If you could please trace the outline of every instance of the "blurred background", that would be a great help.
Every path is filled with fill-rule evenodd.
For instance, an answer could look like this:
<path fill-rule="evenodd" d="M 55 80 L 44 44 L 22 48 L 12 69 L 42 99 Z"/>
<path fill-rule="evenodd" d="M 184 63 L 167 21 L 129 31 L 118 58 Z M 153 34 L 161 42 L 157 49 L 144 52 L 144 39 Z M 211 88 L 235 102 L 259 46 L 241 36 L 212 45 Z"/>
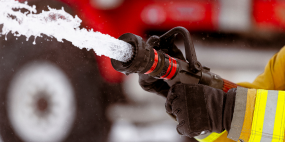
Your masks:
<path fill-rule="evenodd" d="M 34 142 L 49 141 L 53 142 L 57 141 L 131 142 L 194 142 L 195 140 L 179 136 L 176 131 L 176 122 L 166 114 L 164 107 L 165 98 L 142 90 L 138 83 L 138 74 L 133 74 L 126 76 L 114 70 L 111 65 L 109 58 L 96 56 L 93 51 L 80 50 L 73 46 L 67 41 L 60 43 L 54 39 L 47 37 L 37 38 L 35 46 L 31 37 L 27 42 L 25 37 L 16 38 L 9 33 L 7 42 L 4 37 L 0 37 L 0 99 L 1 103 L 0 114 L 0 131 L 2 141 L 6 142 L 36 141 Z M 69 13 L 82 19 L 82 28 L 93 29 L 102 33 L 117 37 L 127 32 L 136 34 L 146 39 L 152 35 L 160 35 L 177 26 L 182 26 L 188 29 L 192 37 L 198 60 L 203 65 L 209 67 L 211 71 L 232 82 L 252 82 L 258 75 L 262 73 L 267 61 L 285 45 L 285 0 L 140 0 L 28 0 L 28 5 L 36 5 L 39 13 L 43 10 L 48 10 L 47 5 L 53 8 L 61 9 L 62 6 Z M 179 35 L 175 43 L 184 52 L 183 39 Z"/>

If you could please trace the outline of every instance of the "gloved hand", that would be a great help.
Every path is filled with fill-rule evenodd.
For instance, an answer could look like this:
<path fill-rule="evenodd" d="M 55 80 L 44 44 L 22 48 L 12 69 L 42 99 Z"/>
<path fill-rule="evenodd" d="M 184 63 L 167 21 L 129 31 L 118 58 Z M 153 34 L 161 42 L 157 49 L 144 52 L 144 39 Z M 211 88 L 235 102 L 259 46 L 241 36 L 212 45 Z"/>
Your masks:
<path fill-rule="evenodd" d="M 167 97 L 168 90 L 170 89 L 169 85 L 164 81 L 161 79 L 156 79 L 147 74 L 139 73 L 139 83 L 142 88 L 146 91 L 154 93 L 156 93 L 162 96 Z M 161 49 L 157 49 L 157 47 L 155 46 L 153 47 L 157 50 L 161 50 L 172 57 L 177 58 L 181 60 L 185 60 L 185 59 L 182 53 L 176 46 L 171 40 L 169 44 L 162 45 L 160 46 L 165 48 Z M 150 38 L 147 42 L 148 43 L 156 43 L 152 41 L 150 40 L 156 40 L 155 38 L 153 39 Z M 170 39 L 174 40 L 175 38 L 173 37 Z"/>
<path fill-rule="evenodd" d="M 178 133 L 185 136 L 192 137 L 200 135 L 201 133 L 210 132 L 215 132 L 219 133 L 225 130 L 229 131 L 232 119 L 235 101 L 236 92 L 236 88 L 230 90 L 226 93 L 219 89 L 217 89 L 207 86 L 199 84 L 184 84 L 180 83 L 172 86 L 169 91 L 165 105 L 167 113 L 174 115 L 179 123 L 176 128 Z"/>

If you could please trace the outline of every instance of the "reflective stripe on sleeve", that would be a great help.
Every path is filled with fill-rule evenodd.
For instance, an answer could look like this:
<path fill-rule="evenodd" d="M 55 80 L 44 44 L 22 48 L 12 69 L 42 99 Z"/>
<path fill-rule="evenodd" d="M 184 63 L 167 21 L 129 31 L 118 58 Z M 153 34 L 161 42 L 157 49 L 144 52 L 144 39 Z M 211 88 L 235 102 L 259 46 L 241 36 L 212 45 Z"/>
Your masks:
<path fill-rule="evenodd" d="M 272 139 L 273 130 L 274 126 L 275 115 L 277 103 L 278 97 L 278 91 L 268 91 L 268 93 L 266 105 L 264 119 L 262 134 L 262 138 L 261 138 L 260 142 L 270 142 Z"/>
<path fill-rule="evenodd" d="M 246 110 L 247 96 L 248 89 L 241 87 L 237 87 L 235 103 L 233 117 L 231 124 L 231 127 L 229 132 L 228 137 L 229 138 L 235 141 L 239 141 L 237 140 L 239 139 L 241 132 L 244 121 L 245 113 Z"/>

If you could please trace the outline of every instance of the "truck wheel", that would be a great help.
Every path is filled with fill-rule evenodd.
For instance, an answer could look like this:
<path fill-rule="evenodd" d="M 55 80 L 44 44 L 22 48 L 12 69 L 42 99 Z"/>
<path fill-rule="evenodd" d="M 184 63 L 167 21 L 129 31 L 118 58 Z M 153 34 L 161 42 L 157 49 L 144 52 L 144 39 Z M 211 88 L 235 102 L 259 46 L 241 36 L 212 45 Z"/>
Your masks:
<path fill-rule="evenodd" d="M 6 42 L 1 37 L 0 48 L 0 101 L 1 105 L 0 110 L 0 133 L 4 142 L 7 141 L 20 142 L 24 141 L 35 142 L 49 142 L 66 141 L 70 142 L 75 141 L 105 141 L 107 136 L 105 133 L 105 127 L 106 119 L 103 107 L 100 100 L 102 98 L 100 89 L 102 81 L 97 68 L 93 51 L 80 50 L 68 42 L 60 43 L 53 39 L 45 37 L 36 39 L 36 43 L 34 46 L 32 37 L 28 42 L 25 37 L 14 37 L 9 34 Z"/>

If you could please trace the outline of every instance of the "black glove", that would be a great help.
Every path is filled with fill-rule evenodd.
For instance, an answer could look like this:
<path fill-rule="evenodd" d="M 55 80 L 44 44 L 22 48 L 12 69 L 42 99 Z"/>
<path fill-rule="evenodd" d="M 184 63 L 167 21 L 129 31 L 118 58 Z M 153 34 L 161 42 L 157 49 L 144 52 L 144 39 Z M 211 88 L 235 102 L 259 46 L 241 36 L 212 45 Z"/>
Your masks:
<path fill-rule="evenodd" d="M 168 90 L 170 89 L 169 85 L 164 81 L 161 79 L 156 79 L 146 74 L 139 73 L 139 83 L 142 88 L 146 91 L 154 93 L 156 93 L 162 96 L 167 97 Z M 167 44 L 161 45 L 162 49 L 158 49 L 155 45 L 154 47 L 156 50 L 160 50 L 169 55 L 172 57 L 177 58 L 182 60 L 186 60 L 185 59 L 182 53 L 176 46 L 173 42 L 173 41 L 170 41 L 170 44 Z M 150 39 L 146 42 L 150 43 L 154 43 L 151 40 L 153 39 Z M 174 38 L 170 38 L 172 39 L 174 40 Z"/>
<path fill-rule="evenodd" d="M 170 115 L 174 115 L 179 123 L 176 128 L 178 133 L 185 136 L 192 137 L 200 135 L 203 132 L 215 132 L 220 133 L 224 130 L 229 131 L 232 119 L 236 93 L 236 88 L 230 90 L 226 93 L 219 89 L 217 89 L 207 86 L 199 84 L 184 84 L 180 83 L 172 86 L 168 94 L 165 106 L 167 111 Z"/>

